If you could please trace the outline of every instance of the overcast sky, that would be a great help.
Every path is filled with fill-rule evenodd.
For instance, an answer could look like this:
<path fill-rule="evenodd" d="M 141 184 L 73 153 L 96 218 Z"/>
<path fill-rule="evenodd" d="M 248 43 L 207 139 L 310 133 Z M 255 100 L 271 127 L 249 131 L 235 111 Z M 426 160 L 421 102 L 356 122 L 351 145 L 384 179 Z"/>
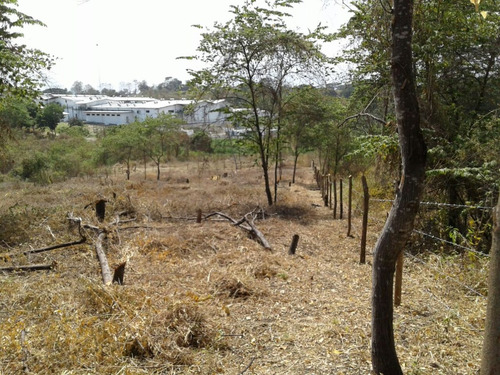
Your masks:
<path fill-rule="evenodd" d="M 200 29 L 191 27 L 194 23 L 210 28 L 215 21 L 226 22 L 230 17 L 230 4 L 241 5 L 243 0 L 58 0 L 18 0 L 19 10 L 45 23 L 48 27 L 32 26 L 24 28 L 25 42 L 29 47 L 37 48 L 58 58 L 56 65 L 49 74 L 48 86 L 70 88 L 76 80 L 97 88 L 110 86 L 120 90 L 120 83 L 146 80 L 149 85 L 158 84 L 164 81 L 165 77 L 174 77 L 184 81 L 190 78 L 185 69 L 196 69 L 200 67 L 195 61 L 175 60 L 180 56 L 194 55 L 200 39 Z M 304 31 L 315 28 L 319 22 L 333 31 L 348 20 L 349 14 L 347 9 L 334 0 L 306 0 L 289 12 L 293 14 L 290 27 Z M 324 46 L 324 52 L 331 56 L 338 47 Z"/>

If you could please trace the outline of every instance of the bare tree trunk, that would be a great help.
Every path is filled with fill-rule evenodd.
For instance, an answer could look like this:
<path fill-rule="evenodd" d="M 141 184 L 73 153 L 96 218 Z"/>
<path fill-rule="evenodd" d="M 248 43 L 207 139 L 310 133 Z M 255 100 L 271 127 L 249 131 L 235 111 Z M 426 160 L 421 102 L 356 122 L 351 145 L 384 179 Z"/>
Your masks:
<path fill-rule="evenodd" d="M 269 177 L 268 164 L 266 160 L 264 164 L 264 161 L 262 165 L 263 170 L 265 186 L 265 190 L 268 204 L 270 206 L 274 205 L 273 204 L 273 199 L 271 190 L 270 185 Z"/>
<path fill-rule="evenodd" d="M 500 374 L 500 280 L 500 196 L 493 216 L 494 218 L 493 241 L 490 254 L 490 265 L 488 291 L 488 300 L 486 322 L 480 375 L 496 375 Z"/>
<path fill-rule="evenodd" d="M 393 327 L 393 283 L 396 262 L 399 254 L 403 249 L 412 232 L 415 218 L 419 207 L 419 202 L 424 186 L 426 154 L 426 148 L 420 127 L 420 113 L 415 88 L 412 55 L 412 32 L 413 0 L 394 0 L 392 30 L 392 55 L 391 68 L 400 148 L 402 159 L 402 176 L 396 198 L 382 233 L 374 249 L 372 292 L 372 366 L 375 374 L 394 375 L 401 375 L 402 371 L 396 354 Z"/>

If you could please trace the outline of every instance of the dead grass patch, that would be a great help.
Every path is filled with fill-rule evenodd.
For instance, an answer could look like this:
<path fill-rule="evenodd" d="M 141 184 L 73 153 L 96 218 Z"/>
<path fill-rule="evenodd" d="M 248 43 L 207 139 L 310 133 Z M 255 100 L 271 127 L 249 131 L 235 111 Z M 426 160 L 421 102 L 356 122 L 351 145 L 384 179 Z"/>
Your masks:
<path fill-rule="evenodd" d="M 7 375 L 28 372 L 39 374 L 238 374 L 245 370 L 247 374 L 370 374 L 370 335 L 371 251 L 382 225 L 374 220 L 370 221 L 367 265 L 358 265 L 360 218 L 356 212 L 353 224 L 354 238 L 346 238 L 346 220 L 333 220 L 331 211 L 323 206 L 318 191 L 309 189 L 315 186 L 310 168 L 299 168 L 296 185 L 279 187 L 278 205 L 269 209 L 266 204 L 259 167 L 233 171 L 233 163 L 217 160 L 205 172 L 201 163 L 171 163 L 162 170 L 162 181 L 155 181 L 152 169 L 146 182 L 139 168 L 130 183 L 117 174 L 107 179 L 76 179 L 44 188 L 23 184 L 3 186 L 0 205 L 2 225 L 12 233 L 0 251 L 13 252 L 72 240 L 78 234 L 68 231 L 66 213 L 72 212 L 87 222 L 108 227 L 111 233 L 107 253 L 111 265 L 127 260 L 124 286 L 103 287 L 90 235 L 88 244 L 51 252 L 8 259 L 4 264 L 20 264 L 57 261 L 56 269 L 48 272 L 0 274 L 0 372 Z M 405 374 L 475 374 L 479 367 L 486 300 L 462 286 L 467 285 L 485 293 L 488 261 L 469 257 L 433 256 L 405 259 L 403 286 L 403 304 L 395 310 L 395 329 L 397 349 Z M 266 212 L 254 222 L 272 245 L 273 251 L 269 252 L 227 221 L 195 221 L 197 208 L 205 215 L 219 210 L 237 219 L 260 206 Z M 97 223 L 93 209 L 83 207 L 100 195 L 108 200 L 108 214 L 103 224 Z M 119 227 L 112 223 L 121 211 L 134 212 L 126 218 L 136 220 Z M 300 234 L 297 254 L 290 257 L 287 253 L 293 234 Z M 229 172 L 228 177 L 213 181 L 210 176 Z M 5 221 L 12 212 L 13 222 Z"/>

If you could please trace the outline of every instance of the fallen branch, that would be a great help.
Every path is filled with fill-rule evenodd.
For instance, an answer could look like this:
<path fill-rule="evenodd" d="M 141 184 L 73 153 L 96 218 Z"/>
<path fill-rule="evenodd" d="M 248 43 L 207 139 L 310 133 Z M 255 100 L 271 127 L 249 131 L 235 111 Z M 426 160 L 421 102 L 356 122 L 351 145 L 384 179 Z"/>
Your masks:
<path fill-rule="evenodd" d="M 355 115 L 350 116 L 344 119 L 338 126 L 339 128 L 343 126 L 344 124 L 353 119 L 357 119 L 361 117 L 367 117 L 375 121 L 384 125 L 385 125 L 388 123 L 382 119 L 375 116 L 372 114 L 363 112 Z"/>
<path fill-rule="evenodd" d="M 50 270 L 54 268 L 56 263 L 54 262 L 51 264 L 36 264 L 30 265 L 18 266 L 0 267 L 0 272 L 5 271 L 5 272 L 24 271 L 31 271 L 46 270 Z"/>
<path fill-rule="evenodd" d="M 104 285 L 111 285 L 113 280 L 105 252 L 103 246 L 103 242 L 106 237 L 107 233 L 105 229 L 101 228 L 91 225 L 82 223 L 82 219 L 78 217 L 74 217 L 71 212 L 68 216 L 68 219 L 70 222 L 78 225 L 79 231 L 81 228 L 93 230 L 97 235 L 95 243 L 95 247 L 96 253 L 101 269 L 101 273 Z"/>
<path fill-rule="evenodd" d="M 269 243 L 264 236 L 260 231 L 254 224 L 254 219 L 248 219 L 246 215 L 245 218 L 245 222 L 252 228 L 251 233 L 256 236 L 258 240 L 264 248 L 270 250 L 272 249 Z"/>
<path fill-rule="evenodd" d="M 43 248 L 24 251 L 25 252 L 13 252 L 4 254 L 0 254 L 0 257 L 6 258 L 19 255 L 26 255 L 38 253 L 45 252 L 62 248 L 81 244 L 86 242 L 86 239 L 87 238 L 83 237 L 79 240 L 51 246 Z"/>
<path fill-rule="evenodd" d="M 240 220 L 236 220 L 232 218 L 226 214 L 219 212 L 215 212 L 206 216 L 205 219 L 206 220 L 211 217 L 215 216 L 219 216 L 231 222 L 233 226 L 237 226 L 249 232 L 251 236 L 256 238 L 259 243 L 266 249 L 271 250 L 272 248 L 260 230 L 255 226 L 254 222 L 255 218 L 249 219 L 248 217 L 254 212 L 244 215 Z"/>
<path fill-rule="evenodd" d="M 250 362 L 243 370 L 243 371 L 240 372 L 239 375 L 243 375 L 249 368 L 250 370 L 250 368 L 255 360 L 256 360 L 256 357 L 252 358 Z"/>

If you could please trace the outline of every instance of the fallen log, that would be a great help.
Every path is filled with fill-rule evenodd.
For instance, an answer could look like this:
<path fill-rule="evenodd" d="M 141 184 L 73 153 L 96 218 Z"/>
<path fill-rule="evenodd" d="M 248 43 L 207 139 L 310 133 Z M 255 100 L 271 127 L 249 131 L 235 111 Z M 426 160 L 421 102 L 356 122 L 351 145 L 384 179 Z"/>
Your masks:
<path fill-rule="evenodd" d="M 245 215 L 245 222 L 249 225 L 251 229 L 251 233 L 256 236 L 257 239 L 265 249 L 270 250 L 272 250 L 271 246 L 264 236 L 257 227 L 256 227 L 254 223 L 254 219 L 248 219 Z"/>
<path fill-rule="evenodd" d="M 101 273 L 104 285 L 111 285 L 113 280 L 107 259 L 103 246 L 103 242 L 106 237 L 106 233 L 103 229 L 98 235 L 96 240 L 95 247 L 97 256 L 101 269 Z"/>
<path fill-rule="evenodd" d="M 82 223 L 82 219 L 78 217 L 74 217 L 71 212 L 68 216 L 68 219 L 70 222 L 78 225 L 79 231 L 82 228 L 91 230 L 98 235 L 95 241 L 95 249 L 96 253 L 101 269 L 101 274 L 103 281 L 104 285 L 111 285 L 113 280 L 107 259 L 104 249 L 103 244 L 107 234 L 107 230 L 91 225 Z"/>
<path fill-rule="evenodd" d="M 4 271 L 5 272 L 26 271 L 50 270 L 54 268 L 56 264 L 54 261 L 52 264 L 40 264 L 26 265 L 18 266 L 0 267 L 0 272 Z"/>

